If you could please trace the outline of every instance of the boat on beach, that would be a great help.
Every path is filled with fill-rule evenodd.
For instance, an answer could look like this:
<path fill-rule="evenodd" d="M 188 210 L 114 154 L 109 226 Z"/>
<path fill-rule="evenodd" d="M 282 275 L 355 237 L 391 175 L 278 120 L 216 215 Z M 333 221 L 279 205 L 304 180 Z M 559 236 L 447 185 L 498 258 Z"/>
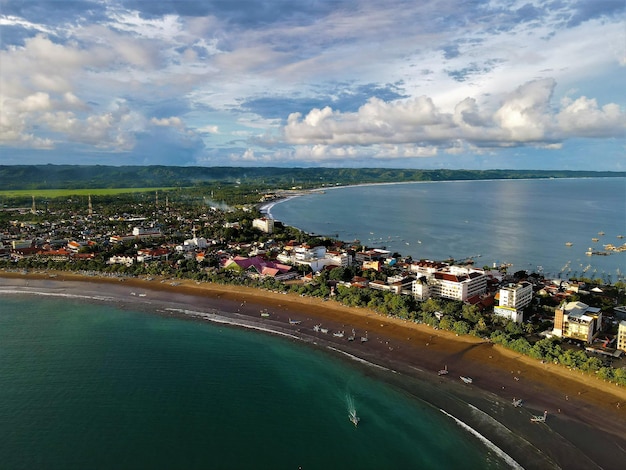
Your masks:
<path fill-rule="evenodd" d="M 347 338 L 349 342 L 350 341 L 354 341 L 355 339 L 355 331 L 356 330 L 352 329 L 352 335 Z"/>
<path fill-rule="evenodd" d="M 289 324 L 294 325 L 298 325 L 302 322 L 298 320 L 292 320 L 290 317 L 289 322 Z"/>
<path fill-rule="evenodd" d="M 460 376 L 460 378 L 463 382 L 467 384 L 471 384 L 473 383 L 473 379 L 471 377 L 465 376 Z"/>
<path fill-rule="evenodd" d="M 446 366 L 445 364 L 444 369 L 439 370 L 438 373 L 439 376 L 446 375 L 448 374 L 447 364 Z"/>
<path fill-rule="evenodd" d="M 522 399 L 518 399 L 514 398 L 513 399 L 512 403 L 514 407 L 521 407 L 522 405 Z"/>
<path fill-rule="evenodd" d="M 542 415 L 536 415 L 532 417 L 531 417 L 530 421 L 536 423 L 545 423 L 547 416 L 547 410 L 544 410 L 544 414 Z"/>
<path fill-rule="evenodd" d="M 338 337 L 344 337 L 344 331 L 338 331 L 333 333 L 333 336 Z"/>

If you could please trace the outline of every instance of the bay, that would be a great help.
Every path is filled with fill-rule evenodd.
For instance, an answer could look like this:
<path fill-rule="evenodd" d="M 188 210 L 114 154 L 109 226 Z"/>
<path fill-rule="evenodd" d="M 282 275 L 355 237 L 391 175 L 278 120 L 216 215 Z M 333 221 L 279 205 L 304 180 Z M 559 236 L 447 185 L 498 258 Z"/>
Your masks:
<path fill-rule="evenodd" d="M 267 208 L 269 215 L 275 219 L 313 234 L 335 237 L 348 242 L 358 240 L 369 247 L 384 248 L 416 259 L 445 260 L 451 258 L 457 260 L 473 259 L 477 267 L 509 265 L 509 272 L 524 270 L 558 278 L 581 276 L 601 279 L 610 283 L 623 279 L 626 265 L 626 251 L 605 256 L 586 256 L 587 250 L 604 251 L 603 244 L 622 245 L 626 240 L 617 236 L 626 236 L 626 178 L 587 178 L 576 179 L 497 180 L 405 183 L 355 186 L 330 189 L 284 200 Z"/>
<path fill-rule="evenodd" d="M 438 410 L 321 351 L 277 337 L 217 325 L 121 309 L 112 304 L 52 298 L 4 294 L 0 314 L 0 457 L 4 469 L 131 469 L 214 468 L 225 469 L 392 468 L 508 468 L 504 461 Z M 356 428 L 348 421 L 347 406 L 352 399 L 363 422 Z"/>

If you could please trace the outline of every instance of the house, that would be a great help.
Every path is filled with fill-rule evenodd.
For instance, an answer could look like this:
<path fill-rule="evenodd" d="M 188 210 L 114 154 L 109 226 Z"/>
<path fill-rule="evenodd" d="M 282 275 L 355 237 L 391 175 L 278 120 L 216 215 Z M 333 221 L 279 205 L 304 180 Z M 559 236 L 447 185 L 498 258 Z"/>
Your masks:
<path fill-rule="evenodd" d="M 236 256 L 223 260 L 220 264 L 223 269 L 230 269 L 242 272 L 247 272 L 255 276 L 264 277 L 271 277 L 280 280 L 286 280 L 294 277 L 298 274 L 292 271 L 292 267 L 287 265 L 272 262 L 259 257 L 248 258 L 240 256 Z"/>
<path fill-rule="evenodd" d="M 600 308 L 589 306 L 579 301 L 574 302 L 563 303 L 556 309 L 555 314 L 553 334 L 560 337 L 580 340 L 591 343 L 601 330 L 602 320 L 602 314 Z"/>

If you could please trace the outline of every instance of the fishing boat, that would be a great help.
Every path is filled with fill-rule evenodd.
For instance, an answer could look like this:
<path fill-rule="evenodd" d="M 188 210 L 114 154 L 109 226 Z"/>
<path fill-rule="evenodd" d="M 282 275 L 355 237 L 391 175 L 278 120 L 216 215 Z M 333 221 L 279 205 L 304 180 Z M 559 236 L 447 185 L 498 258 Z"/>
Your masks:
<path fill-rule="evenodd" d="M 297 320 L 295 320 L 289 319 L 289 323 L 292 325 L 297 325 L 301 323 L 301 321 Z"/>
<path fill-rule="evenodd" d="M 545 423 L 547 416 L 547 410 L 544 410 L 544 414 L 543 415 L 535 416 L 531 417 L 530 421 L 536 423 Z"/>
<path fill-rule="evenodd" d="M 445 364 L 444 369 L 439 370 L 438 373 L 439 376 L 446 375 L 448 374 L 447 364 L 446 366 Z"/>
<path fill-rule="evenodd" d="M 344 331 L 338 331 L 333 333 L 333 336 L 338 337 L 344 337 Z"/>
<path fill-rule="evenodd" d="M 467 384 L 471 384 L 473 381 L 474 380 L 470 377 L 466 376 L 460 376 L 460 378 L 463 382 Z"/>
<path fill-rule="evenodd" d="M 573 242 L 569 242 L 569 241 L 564 244 L 569 247 L 573 246 Z"/>
<path fill-rule="evenodd" d="M 518 399 L 514 398 L 513 399 L 512 403 L 514 407 L 521 407 L 522 405 L 522 399 Z"/>

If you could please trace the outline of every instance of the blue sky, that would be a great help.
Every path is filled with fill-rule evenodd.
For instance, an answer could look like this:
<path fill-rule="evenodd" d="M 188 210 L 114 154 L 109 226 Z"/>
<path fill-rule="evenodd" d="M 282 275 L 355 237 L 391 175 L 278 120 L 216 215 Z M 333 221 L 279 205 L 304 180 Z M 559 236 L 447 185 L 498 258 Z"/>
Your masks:
<path fill-rule="evenodd" d="M 313 0 L 309 1 L 197 0 L 79 0 L 0 0 L 0 164 L 71 164 L 213 166 L 352 167 L 507 169 L 570 169 L 626 171 L 626 5 L 623 0 L 488 0 Z"/>

